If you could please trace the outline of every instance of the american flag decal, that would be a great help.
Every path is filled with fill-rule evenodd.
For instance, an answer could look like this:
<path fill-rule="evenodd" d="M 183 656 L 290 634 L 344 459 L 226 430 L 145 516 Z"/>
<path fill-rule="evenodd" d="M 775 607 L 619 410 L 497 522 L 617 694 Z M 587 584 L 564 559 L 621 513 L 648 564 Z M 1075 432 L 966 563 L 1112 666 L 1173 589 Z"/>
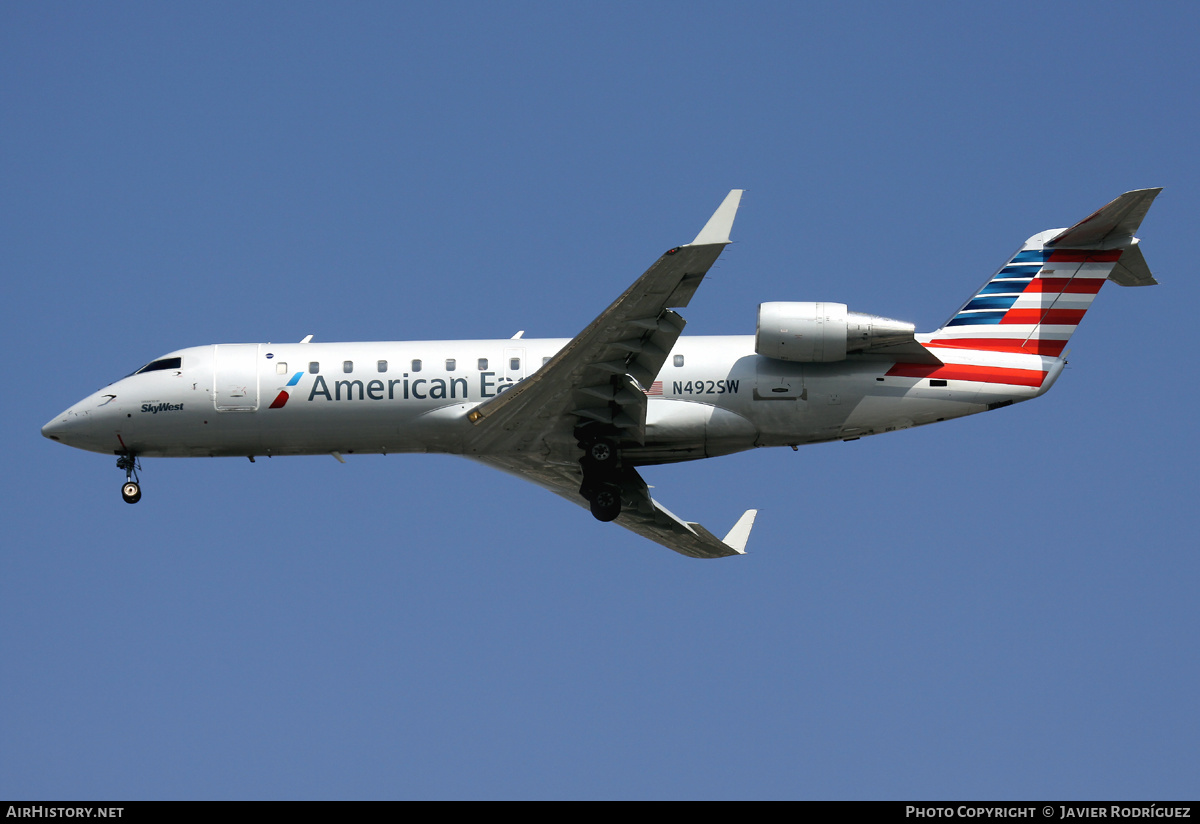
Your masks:
<path fill-rule="evenodd" d="M 648 390 L 644 390 L 647 396 L 663 396 L 663 386 L 662 381 L 654 381 Z"/>

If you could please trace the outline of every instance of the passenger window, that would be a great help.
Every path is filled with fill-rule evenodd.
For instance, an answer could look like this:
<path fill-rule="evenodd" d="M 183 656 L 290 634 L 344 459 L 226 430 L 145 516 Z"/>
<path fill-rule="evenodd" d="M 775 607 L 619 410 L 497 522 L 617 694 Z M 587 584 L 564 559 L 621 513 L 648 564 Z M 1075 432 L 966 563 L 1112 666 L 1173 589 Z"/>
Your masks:
<path fill-rule="evenodd" d="M 446 371 L 450 372 L 455 371 L 456 367 L 456 360 L 452 358 L 446 359 L 445 364 Z"/>
<path fill-rule="evenodd" d="M 419 359 L 414 359 L 411 363 L 411 371 L 415 373 L 416 372 L 420 372 L 422 367 L 422 361 Z"/>
<path fill-rule="evenodd" d="M 548 363 L 551 359 L 552 358 L 548 356 L 544 356 L 546 357 L 543 357 L 542 362 L 543 366 Z"/>
<path fill-rule="evenodd" d="M 319 362 L 310 362 L 309 365 L 308 370 L 310 374 L 319 374 Z"/>
<path fill-rule="evenodd" d="M 280 375 L 285 375 L 288 371 L 286 362 L 276 362 L 276 373 Z"/>
<path fill-rule="evenodd" d="M 388 360 L 378 360 L 377 363 L 377 371 L 381 373 L 387 372 L 388 368 Z"/>
<path fill-rule="evenodd" d="M 512 371 L 516 371 L 520 369 L 520 358 L 511 358 L 509 364 L 509 369 Z"/>
<path fill-rule="evenodd" d="M 353 372 L 353 361 L 343 361 L 343 372 L 348 374 Z"/>
<path fill-rule="evenodd" d="M 675 355 L 673 359 L 673 363 L 675 367 L 680 367 L 684 366 L 684 355 Z"/>
<path fill-rule="evenodd" d="M 479 358 L 478 361 L 478 367 L 479 371 L 484 371 L 488 369 L 488 358 Z"/>

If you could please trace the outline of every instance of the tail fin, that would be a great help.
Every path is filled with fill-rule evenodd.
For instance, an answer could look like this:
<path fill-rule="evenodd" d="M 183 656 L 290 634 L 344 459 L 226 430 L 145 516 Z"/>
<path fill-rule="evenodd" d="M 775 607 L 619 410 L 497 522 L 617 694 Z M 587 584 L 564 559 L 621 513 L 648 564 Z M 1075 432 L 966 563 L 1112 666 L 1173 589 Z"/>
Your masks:
<path fill-rule="evenodd" d="M 1069 229 L 1051 230 L 1034 235 L 925 345 L 933 347 L 964 348 L 1054 356 L 1060 356 L 1069 339 L 1107 278 L 1123 286 L 1156 284 L 1133 236 L 1161 188 L 1129 191 Z"/>

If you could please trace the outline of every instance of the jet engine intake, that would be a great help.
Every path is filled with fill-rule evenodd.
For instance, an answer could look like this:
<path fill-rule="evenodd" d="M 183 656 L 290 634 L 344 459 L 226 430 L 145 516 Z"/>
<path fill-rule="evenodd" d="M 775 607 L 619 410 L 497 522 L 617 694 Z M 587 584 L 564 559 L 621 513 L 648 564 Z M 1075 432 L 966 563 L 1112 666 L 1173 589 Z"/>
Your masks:
<path fill-rule="evenodd" d="M 755 344 L 755 353 L 770 358 L 793 362 L 832 362 L 845 360 L 848 353 L 863 352 L 876 347 L 894 346 L 914 340 L 915 326 L 910 323 L 862 313 L 848 311 L 846 304 L 823 302 L 769 302 L 759 304 Z"/>

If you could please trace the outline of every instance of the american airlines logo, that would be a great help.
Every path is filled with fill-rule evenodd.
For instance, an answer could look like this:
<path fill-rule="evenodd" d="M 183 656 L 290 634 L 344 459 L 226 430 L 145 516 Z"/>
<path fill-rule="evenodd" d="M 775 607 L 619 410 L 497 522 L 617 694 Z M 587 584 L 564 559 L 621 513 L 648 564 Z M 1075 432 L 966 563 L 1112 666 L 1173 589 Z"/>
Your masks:
<path fill-rule="evenodd" d="M 323 375 L 316 375 L 307 398 L 309 402 L 318 400 L 333 401 L 456 399 L 472 400 L 468 379 L 463 377 L 443 378 L 415 378 L 404 372 L 401 379 L 375 379 L 366 381 L 347 379 L 327 381 Z M 494 397 L 519 382 L 511 378 L 497 376 L 496 372 L 480 372 L 478 382 L 478 396 L 483 399 Z M 270 409 L 282 408 L 291 397 L 285 387 L 269 405 Z M 304 373 L 298 371 L 285 386 L 293 387 L 299 383 Z"/>
<path fill-rule="evenodd" d="M 289 394 L 285 389 L 280 391 L 268 408 L 275 409 L 283 407 L 289 399 Z M 296 386 L 304 373 L 302 372 L 296 372 L 291 378 L 286 385 L 288 387 Z"/>

